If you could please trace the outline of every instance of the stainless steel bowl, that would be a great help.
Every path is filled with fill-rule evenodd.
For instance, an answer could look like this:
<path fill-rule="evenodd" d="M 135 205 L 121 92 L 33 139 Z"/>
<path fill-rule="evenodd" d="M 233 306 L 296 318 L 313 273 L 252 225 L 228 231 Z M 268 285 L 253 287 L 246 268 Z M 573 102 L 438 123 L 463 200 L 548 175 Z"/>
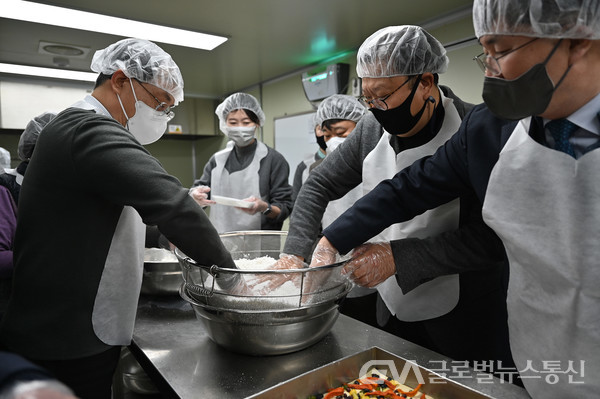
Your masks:
<path fill-rule="evenodd" d="M 322 339 L 332 328 L 339 315 L 338 305 L 352 288 L 348 282 L 343 290 L 335 296 L 324 302 L 294 309 L 262 310 L 241 310 L 215 307 L 201 303 L 190 297 L 186 292 L 185 285 L 180 288 L 180 296 L 192 305 L 197 319 L 202 322 L 210 338 L 216 343 L 235 352 L 250 355 L 276 355 L 294 352 L 309 347 Z"/>
<path fill-rule="evenodd" d="M 144 255 L 144 267 L 141 293 L 148 295 L 178 295 L 180 285 L 183 281 L 181 268 L 177 259 L 173 253 L 167 249 L 151 248 L 146 248 Z"/>
<path fill-rule="evenodd" d="M 352 288 L 352 284 L 340 273 L 341 267 L 334 265 L 311 268 L 280 270 L 256 270 L 220 268 L 214 265 L 199 265 L 176 248 L 175 253 L 182 267 L 184 282 L 179 291 L 182 298 L 191 304 L 197 319 L 203 323 L 210 338 L 218 344 L 238 353 L 253 355 L 274 355 L 288 353 L 303 349 L 319 341 L 330 331 L 339 314 L 338 306 Z M 221 239 L 235 260 L 260 258 L 266 256 L 278 260 L 288 233 L 276 231 L 248 231 L 222 234 Z M 233 295 L 219 286 L 219 279 L 227 276 L 236 275 L 248 281 L 254 278 L 268 279 L 283 278 L 288 288 L 283 292 L 277 288 L 266 292 Z M 310 280 L 314 284 L 306 284 Z"/>

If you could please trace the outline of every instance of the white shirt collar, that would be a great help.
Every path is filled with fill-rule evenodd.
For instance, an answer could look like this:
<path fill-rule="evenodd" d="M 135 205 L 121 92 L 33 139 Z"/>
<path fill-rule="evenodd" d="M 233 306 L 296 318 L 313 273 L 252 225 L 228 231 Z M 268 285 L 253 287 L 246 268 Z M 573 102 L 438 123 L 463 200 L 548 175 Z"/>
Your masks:
<path fill-rule="evenodd" d="M 581 128 L 600 136 L 600 120 L 598 115 L 600 112 L 600 92 L 591 100 L 568 117 L 566 118 L 570 121 L 574 123 Z M 544 125 L 550 120 L 544 119 Z"/>
<path fill-rule="evenodd" d="M 113 118 L 112 116 L 104 106 L 101 102 L 91 95 L 87 95 L 83 100 L 83 101 L 91 106 L 96 112 L 108 117 Z M 79 103 L 76 103 L 75 106 L 79 106 Z"/>

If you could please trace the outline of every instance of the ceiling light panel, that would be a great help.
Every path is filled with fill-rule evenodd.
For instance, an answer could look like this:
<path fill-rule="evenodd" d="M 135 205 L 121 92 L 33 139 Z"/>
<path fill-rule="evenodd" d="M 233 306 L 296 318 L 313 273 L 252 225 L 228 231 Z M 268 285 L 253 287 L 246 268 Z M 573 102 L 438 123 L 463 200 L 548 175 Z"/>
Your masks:
<path fill-rule="evenodd" d="M 174 28 L 87 12 L 19 0 L 3 0 L 3 5 L 0 9 L 0 17 L 5 18 L 82 30 L 97 32 L 125 37 L 133 37 L 146 39 L 152 41 L 205 50 L 211 50 L 228 40 L 224 37 Z"/>
<path fill-rule="evenodd" d="M 46 78 L 61 79 L 83 81 L 95 82 L 98 76 L 98 73 L 76 71 L 60 69 L 47 68 L 10 64 L 0 63 L 0 73 L 33 76 L 48 77 Z"/>

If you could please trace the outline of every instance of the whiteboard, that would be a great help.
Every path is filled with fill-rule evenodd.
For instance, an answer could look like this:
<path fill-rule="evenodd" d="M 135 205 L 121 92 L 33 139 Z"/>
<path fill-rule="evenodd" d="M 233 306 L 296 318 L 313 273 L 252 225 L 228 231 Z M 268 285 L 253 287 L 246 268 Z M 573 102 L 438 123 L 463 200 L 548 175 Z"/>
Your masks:
<path fill-rule="evenodd" d="M 282 117 L 274 119 L 274 146 L 276 150 L 284 156 L 290 167 L 289 184 L 292 185 L 295 171 L 299 163 L 308 157 L 313 156 L 318 149 L 314 132 L 313 118 L 316 112 L 309 112 L 295 115 Z"/>

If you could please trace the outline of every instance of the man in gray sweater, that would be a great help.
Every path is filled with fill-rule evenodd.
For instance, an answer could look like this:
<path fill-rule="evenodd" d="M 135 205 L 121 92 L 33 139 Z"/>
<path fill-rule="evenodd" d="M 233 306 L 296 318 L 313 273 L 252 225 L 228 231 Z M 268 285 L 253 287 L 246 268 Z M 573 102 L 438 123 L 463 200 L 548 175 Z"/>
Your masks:
<path fill-rule="evenodd" d="M 145 224 L 156 226 L 168 239 L 200 264 L 235 267 L 234 262 L 205 214 L 175 177 L 169 175 L 160 164 L 143 146 L 159 139 L 172 115 L 171 107 L 183 100 L 183 80 L 178 67 L 168 54 L 153 43 L 138 39 L 124 39 L 94 54 L 92 69 L 100 74 L 91 95 L 58 114 L 44 129 L 37 142 L 21 192 L 14 250 L 15 266 L 12 295 L 0 329 L 0 346 L 18 354 L 47 369 L 82 398 L 110 398 L 112 378 L 119 358 L 121 347 L 131 342 L 142 277 Z"/>
<path fill-rule="evenodd" d="M 370 110 L 358 124 L 353 134 L 315 169 L 300 190 L 293 213 L 284 252 L 290 256 L 279 262 L 285 267 L 309 259 L 319 233 L 318 227 L 328 202 L 339 198 L 362 182 L 365 194 L 382 180 L 389 178 L 415 160 L 431 154 L 455 133 L 462 119 L 473 106 L 460 100 L 449 88 L 438 85 L 438 74 L 446 71 L 448 61 L 443 46 L 423 29 L 415 26 L 386 27 L 369 37 L 358 50 L 357 73 L 362 79 L 364 99 Z M 472 269 L 489 269 L 448 276 L 423 282 L 418 293 L 404 295 L 393 277 L 369 293 L 361 292 L 343 304 L 341 312 L 458 360 L 487 362 L 493 370 L 501 360 L 503 366 L 512 365 L 512 360 L 508 343 L 505 305 L 507 272 L 503 246 L 498 238 L 481 220 L 481 205 L 473 195 L 445 205 L 410 222 L 393 226 L 375 240 L 394 241 L 397 251 L 396 263 L 433 263 L 470 264 Z M 311 266 L 321 264 L 314 254 Z"/>

